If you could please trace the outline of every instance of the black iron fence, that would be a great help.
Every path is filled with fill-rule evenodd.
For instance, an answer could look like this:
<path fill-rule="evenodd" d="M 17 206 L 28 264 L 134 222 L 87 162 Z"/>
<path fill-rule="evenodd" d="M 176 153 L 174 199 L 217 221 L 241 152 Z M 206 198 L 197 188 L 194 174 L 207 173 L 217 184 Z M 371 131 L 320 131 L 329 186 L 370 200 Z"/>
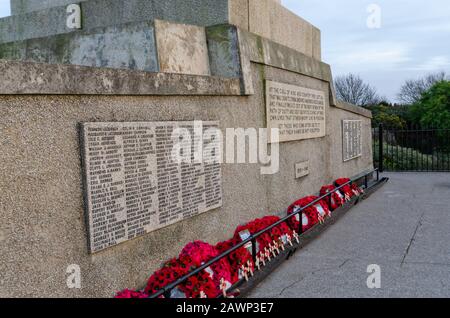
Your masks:
<path fill-rule="evenodd" d="M 432 128 L 425 128 L 417 126 L 411 126 L 404 129 L 385 127 L 381 125 L 372 129 L 373 137 L 373 150 L 375 166 L 381 171 L 410 171 L 425 172 L 438 171 L 445 172 L 450 171 L 450 129 Z"/>
<path fill-rule="evenodd" d="M 304 207 L 293 213 L 282 218 L 277 222 L 264 229 L 259 232 L 249 236 L 249 237 L 220 255 L 210 260 L 196 269 L 172 283 L 150 296 L 149 298 L 157 298 L 163 296 L 166 298 L 170 298 L 171 292 L 175 288 L 189 279 L 189 278 L 198 274 L 215 263 L 228 256 L 235 251 L 243 247 L 251 242 L 252 246 L 252 257 L 254 262 L 256 263 L 257 254 L 256 245 L 257 238 L 283 223 L 288 221 L 289 219 L 298 215 L 299 224 L 297 232 L 301 238 L 303 231 L 303 227 L 301 213 L 306 209 L 314 205 L 323 200 L 331 201 L 332 194 L 346 186 L 355 182 L 361 185 L 362 189 L 368 189 L 374 173 L 376 174 L 375 183 L 376 184 L 380 182 L 380 177 L 378 168 L 374 170 L 361 175 L 342 185 L 336 188 L 332 191 L 320 197 Z M 243 282 L 243 279 L 228 290 L 228 291 L 232 291 L 235 287 Z M 312 230 L 309 228 L 308 232 Z"/>

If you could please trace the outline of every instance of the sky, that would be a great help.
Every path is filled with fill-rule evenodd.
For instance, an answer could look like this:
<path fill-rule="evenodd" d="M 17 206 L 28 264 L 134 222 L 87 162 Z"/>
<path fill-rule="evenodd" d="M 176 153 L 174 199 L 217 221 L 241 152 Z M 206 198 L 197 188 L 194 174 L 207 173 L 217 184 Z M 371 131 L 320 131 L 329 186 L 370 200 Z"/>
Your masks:
<path fill-rule="evenodd" d="M 322 60 L 331 65 L 334 76 L 352 73 L 358 74 L 367 82 L 376 88 L 379 94 L 386 97 L 394 103 L 401 86 L 407 79 L 419 78 L 429 73 L 440 71 L 445 71 L 450 75 L 450 0 L 444 0 L 338 0 L 282 0 L 285 6 L 320 29 L 322 36 Z M 380 16 L 380 25 L 374 23 L 376 16 Z"/>
<path fill-rule="evenodd" d="M 402 84 L 408 79 L 418 78 L 432 72 L 445 71 L 450 74 L 450 0 L 445 0 L 286 0 L 281 0 L 285 6 L 322 30 L 322 60 L 331 65 L 334 76 L 344 75 L 350 73 L 358 74 L 367 82 L 376 88 L 380 95 L 386 97 L 391 101 L 395 103 L 397 94 Z M 10 15 L 9 0 L 0 0 L 0 17 Z"/>

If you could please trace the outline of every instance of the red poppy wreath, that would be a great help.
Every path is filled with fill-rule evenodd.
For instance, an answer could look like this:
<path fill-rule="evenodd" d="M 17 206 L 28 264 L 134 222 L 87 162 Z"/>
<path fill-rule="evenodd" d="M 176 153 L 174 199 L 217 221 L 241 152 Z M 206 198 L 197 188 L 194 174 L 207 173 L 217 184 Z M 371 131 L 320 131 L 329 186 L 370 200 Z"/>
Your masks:
<path fill-rule="evenodd" d="M 322 200 L 314 205 L 307 208 L 302 211 L 302 231 L 305 232 L 311 228 L 318 223 L 324 221 L 326 217 L 331 215 L 331 212 L 327 204 Z M 297 201 L 292 204 L 288 209 L 288 215 L 295 213 L 309 204 L 318 199 L 318 196 L 308 196 Z M 297 214 L 289 220 L 289 224 L 294 231 L 298 230 L 299 224 L 300 219 L 299 214 Z"/>
<path fill-rule="evenodd" d="M 334 192 L 324 200 L 328 202 L 328 203 L 330 210 L 333 211 L 344 204 L 345 203 L 345 199 L 343 195 L 338 191 L 333 191 L 337 188 L 333 185 L 326 185 L 321 188 L 320 192 L 320 196 L 323 196 L 332 192 Z"/>

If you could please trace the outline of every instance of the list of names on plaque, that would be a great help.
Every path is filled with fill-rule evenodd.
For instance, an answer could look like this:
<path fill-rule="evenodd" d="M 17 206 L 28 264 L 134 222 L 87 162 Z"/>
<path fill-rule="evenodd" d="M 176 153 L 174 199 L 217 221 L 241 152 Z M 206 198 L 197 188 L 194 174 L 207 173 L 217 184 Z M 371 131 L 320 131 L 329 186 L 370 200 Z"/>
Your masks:
<path fill-rule="evenodd" d="M 204 142 L 202 138 L 194 133 L 194 122 L 116 122 L 114 123 L 84 123 L 80 126 L 83 143 L 83 162 L 85 178 L 85 186 L 86 210 L 89 228 L 90 249 L 92 253 L 100 251 L 155 230 L 222 206 L 221 164 L 210 160 L 177 162 L 171 155 L 175 145 L 180 140 L 173 140 L 173 129 L 182 128 L 192 135 L 190 146 L 193 154 L 199 142 Z M 217 122 L 202 122 L 203 131 L 218 126 Z M 211 145 L 215 141 L 208 140 L 209 147 L 221 145 Z"/>
<path fill-rule="evenodd" d="M 275 128 L 279 129 L 280 142 L 316 138 L 322 137 L 326 135 L 326 99 L 323 91 L 271 81 L 266 81 L 266 99 L 267 125 L 268 129 Z"/>
<path fill-rule="evenodd" d="M 362 154 L 362 120 L 343 120 L 343 158 L 344 162 L 360 157 Z"/>

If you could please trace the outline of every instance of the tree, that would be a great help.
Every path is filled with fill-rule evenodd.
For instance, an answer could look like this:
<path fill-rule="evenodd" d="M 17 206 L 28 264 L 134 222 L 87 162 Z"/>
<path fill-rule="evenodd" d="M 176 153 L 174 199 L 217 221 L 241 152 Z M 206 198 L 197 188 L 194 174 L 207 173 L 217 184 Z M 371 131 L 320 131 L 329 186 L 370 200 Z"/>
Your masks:
<path fill-rule="evenodd" d="M 445 81 L 445 80 L 436 83 L 427 91 L 422 94 L 420 99 L 412 107 L 411 112 L 413 120 L 425 127 L 435 127 L 447 129 L 450 129 L 450 81 Z"/>
<path fill-rule="evenodd" d="M 402 86 L 398 95 L 398 99 L 402 102 L 406 104 L 411 105 L 417 102 L 421 99 L 423 93 L 427 91 L 436 83 L 445 80 L 447 77 L 445 72 L 440 72 L 436 73 L 432 73 L 422 78 L 413 80 L 407 80 Z"/>
<path fill-rule="evenodd" d="M 350 73 L 350 74 L 342 76 L 337 77 L 335 81 L 335 85 L 337 97 L 339 100 L 350 103 L 356 105 L 365 107 L 379 104 L 383 100 L 378 95 L 376 89 L 372 87 L 368 84 L 364 82 L 360 76 Z"/>
<path fill-rule="evenodd" d="M 368 109 L 372 111 L 373 116 L 372 123 L 373 127 L 377 127 L 379 124 L 383 124 L 383 126 L 395 129 L 403 129 L 406 125 L 406 120 L 398 114 L 397 106 L 392 106 L 394 105 L 384 102 L 383 102 L 378 105 L 368 107 Z"/>

